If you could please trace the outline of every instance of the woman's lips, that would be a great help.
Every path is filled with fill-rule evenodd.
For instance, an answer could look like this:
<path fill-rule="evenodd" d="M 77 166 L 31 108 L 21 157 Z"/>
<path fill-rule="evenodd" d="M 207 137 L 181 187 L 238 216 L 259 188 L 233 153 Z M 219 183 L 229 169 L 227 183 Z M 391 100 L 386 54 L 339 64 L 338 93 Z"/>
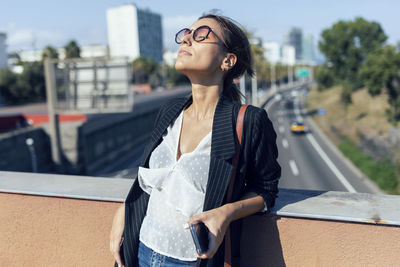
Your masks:
<path fill-rule="evenodd" d="M 187 56 L 193 55 L 191 53 L 185 50 L 179 50 L 178 55 L 180 56 L 189 55 Z"/>

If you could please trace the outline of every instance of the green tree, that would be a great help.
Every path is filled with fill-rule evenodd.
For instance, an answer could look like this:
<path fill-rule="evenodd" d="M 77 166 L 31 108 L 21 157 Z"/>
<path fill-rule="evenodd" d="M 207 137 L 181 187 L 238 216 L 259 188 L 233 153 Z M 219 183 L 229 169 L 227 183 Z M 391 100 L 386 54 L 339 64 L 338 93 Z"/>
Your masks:
<path fill-rule="evenodd" d="M 50 56 L 50 58 L 57 59 L 59 55 L 58 54 L 57 50 L 53 47 L 48 45 L 48 46 L 45 47 L 42 53 L 42 62 L 49 54 Z"/>
<path fill-rule="evenodd" d="M 288 66 L 280 63 L 278 63 L 275 65 L 276 79 L 277 83 L 284 83 L 288 81 Z"/>
<path fill-rule="evenodd" d="M 149 58 L 141 57 L 136 58 L 138 59 L 133 60 L 132 65 L 132 82 L 137 84 L 144 83 L 149 83 L 154 87 L 160 84 L 161 82 L 161 76 L 159 73 L 159 64 L 151 59 Z"/>
<path fill-rule="evenodd" d="M 332 87 L 335 83 L 335 78 L 333 73 L 325 63 L 324 65 L 316 67 L 315 76 L 316 81 L 318 84 L 318 90 L 321 91 L 328 88 Z"/>
<path fill-rule="evenodd" d="M 164 63 L 163 68 L 165 71 L 166 81 L 168 86 L 185 84 L 189 83 L 189 81 L 187 77 L 178 71 L 176 70 L 174 66 L 170 66 Z"/>
<path fill-rule="evenodd" d="M 400 53 L 394 46 L 388 45 L 383 47 L 382 47 L 369 54 L 360 72 L 360 76 L 364 81 L 371 95 L 379 95 L 384 87 L 385 87 L 389 97 L 389 103 L 391 107 L 391 110 L 387 112 L 391 121 L 398 121 L 400 117 Z"/>
<path fill-rule="evenodd" d="M 352 86 L 347 82 L 346 81 L 343 85 L 341 93 L 341 101 L 346 105 L 351 104 L 352 102 Z"/>
<path fill-rule="evenodd" d="M 11 103 L 14 101 L 13 95 L 12 93 L 13 89 L 12 87 L 16 86 L 17 80 L 17 75 L 7 68 L 2 68 L 4 69 L 0 69 L 0 96 L 5 99 L 6 102 Z"/>
<path fill-rule="evenodd" d="M 249 36 L 251 41 L 250 47 L 253 63 L 254 70 L 256 71 L 257 79 L 260 80 L 263 78 L 266 79 L 267 73 L 268 64 L 266 59 L 264 55 L 264 49 L 261 44 L 261 39 L 257 37 L 256 36 L 255 38 L 253 33 L 248 33 Z"/>
<path fill-rule="evenodd" d="M 250 42 L 250 47 L 253 67 L 256 73 L 256 77 L 259 84 L 262 84 L 271 79 L 271 74 L 270 76 L 271 71 L 270 67 L 271 67 L 266 58 L 264 54 L 265 51 L 262 45 L 262 41 L 261 38 L 254 36 L 254 32 L 243 29 Z"/>
<path fill-rule="evenodd" d="M 5 99 L 7 103 L 14 104 L 42 100 L 45 98 L 45 84 L 43 70 L 43 64 L 40 62 L 24 62 L 23 65 L 23 71 L 21 74 L 17 74 L 7 69 L 0 70 L 0 93 Z"/>
<path fill-rule="evenodd" d="M 71 40 L 64 46 L 65 52 L 65 58 L 79 58 L 80 56 L 80 48 L 75 40 Z"/>
<path fill-rule="evenodd" d="M 354 90 L 362 85 L 362 81 L 359 78 L 359 71 L 368 54 L 383 45 L 387 38 L 379 23 L 365 20 L 365 19 L 359 17 L 352 21 L 340 21 L 336 23 L 330 28 L 323 31 L 321 35 L 321 39 L 319 43 L 319 49 L 325 56 L 328 62 L 332 67 L 332 71 L 336 78 L 350 84 Z"/>
<path fill-rule="evenodd" d="M 35 100 L 41 100 L 45 99 L 46 94 L 45 93 L 45 86 L 44 67 L 42 62 L 33 62 L 29 63 L 24 63 L 24 69 L 20 76 L 19 75 L 18 81 L 24 89 L 25 87 L 29 93 L 29 97 Z"/>

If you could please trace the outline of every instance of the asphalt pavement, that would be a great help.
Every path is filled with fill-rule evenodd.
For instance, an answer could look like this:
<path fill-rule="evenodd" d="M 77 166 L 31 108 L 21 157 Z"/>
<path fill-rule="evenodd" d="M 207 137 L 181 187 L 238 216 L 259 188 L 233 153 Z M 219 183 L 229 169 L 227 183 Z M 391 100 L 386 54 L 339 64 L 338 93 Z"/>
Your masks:
<path fill-rule="evenodd" d="M 279 154 L 278 161 L 282 168 L 282 176 L 279 186 L 282 188 L 338 191 L 373 193 L 382 193 L 379 189 L 351 164 L 343 156 L 330 142 L 316 126 L 303 108 L 303 101 L 307 94 L 307 87 L 299 87 L 294 90 L 282 92 L 267 104 L 266 108 L 269 116 L 272 121 L 277 134 L 277 142 Z M 295 120 L 304 122 L 308 130 L 302 134 L 295 134 L 290 131 L 290 125 Z"/>

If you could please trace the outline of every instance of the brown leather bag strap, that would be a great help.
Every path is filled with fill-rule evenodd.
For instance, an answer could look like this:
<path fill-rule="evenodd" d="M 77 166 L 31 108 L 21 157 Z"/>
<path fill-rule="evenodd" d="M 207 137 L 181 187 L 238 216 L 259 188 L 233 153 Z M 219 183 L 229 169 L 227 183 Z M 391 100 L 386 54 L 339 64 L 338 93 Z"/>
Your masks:
<path fill-rule="evenodd" d="M 248 105 L 242 105 L 239 111 L 236 124 L 236 129 L 238 140 L 239 145 L 236 148 L 236 152 L 233 161 L 233 167 L 234 167 L 227 194 L 226 199 L 226 203 L 229 203 L 231 201 L 233 190 L 235 179 L 237 169 L 240 153 L 241 139 L 242 141 L 243 126 L 244 116 Z M 230 228 L 229 225 L 225 234 L 225 261 L 224 266 L 227 267 L 231 267 L 231 251 L 230 232 Z"/>

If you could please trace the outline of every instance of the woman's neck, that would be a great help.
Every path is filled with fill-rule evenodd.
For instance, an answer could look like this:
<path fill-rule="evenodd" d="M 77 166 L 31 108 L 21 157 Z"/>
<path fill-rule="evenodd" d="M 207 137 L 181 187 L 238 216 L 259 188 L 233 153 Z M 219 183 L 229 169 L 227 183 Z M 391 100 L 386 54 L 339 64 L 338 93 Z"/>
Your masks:
<path fill-rule="evenodd" d="M 187 110 L 190 116 L 199 121 L 204 120 L 212 119 L 214 116 L 215 109 L 222 91 L 222 85 L 211 85 L 193 84 L 192 82 L 192 97 L 193 101 Z"/>

